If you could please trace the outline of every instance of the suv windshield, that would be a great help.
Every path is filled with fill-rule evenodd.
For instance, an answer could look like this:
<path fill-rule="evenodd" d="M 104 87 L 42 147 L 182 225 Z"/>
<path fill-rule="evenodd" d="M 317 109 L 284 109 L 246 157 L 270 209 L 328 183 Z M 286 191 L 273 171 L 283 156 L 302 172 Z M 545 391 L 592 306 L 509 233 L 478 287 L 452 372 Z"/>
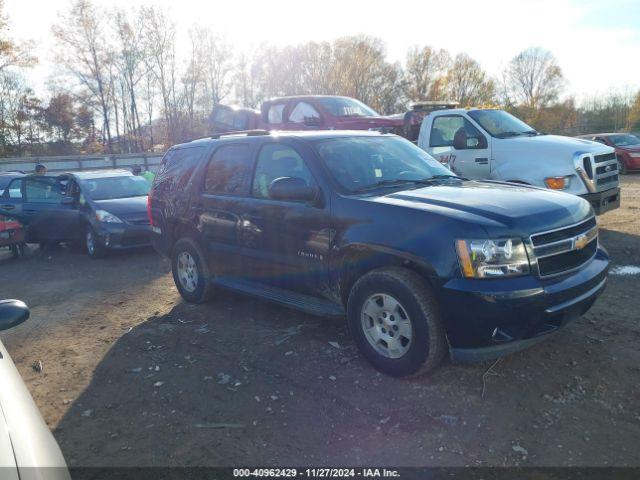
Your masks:
<path fill-rule="evenodd" d="M 491 135 L 498 138 L 504 138 L 525 135 L 539 134 L 538 132 L 530 126 L 512 115 L 502 110 L 473 110 L 468 112 L 468 115 L 478 123 Z"/>
<path fill-rule="evenodd" d="M 81 181 L 82 190 L 85 195 L 94 200 L 104 200 L 140 196 L 144 196 L 148 194 L 150 187 L 149 182 L 142 177 L 136 176 L 120 176 L 116 177 L 111 177 L 90 179 L 86 179 Z"/>
<path fill-rule="evenodd" d="M 331 174 L 340 185 L 352 193 L 378 187 L 393 186 L 400 186 L 412 183 L 428 182 L 441 177 L 453 177 L 453 173 L 424 151 L 404 139 L 396 137 L 343 137 L 314 142 L 316 151 Z"/>
<path fill-rule="evenodd" d="M 640 145 L 640 138 L 634 135 L 630 134 L 618 134 L 609 136 L 610 141 L 616 146 L 620 147 Z"/>
<path fill-rule="evenodd" d="M 339 97 L 324 97 L 319 99 L 319 103 L 332 115 L 338 117 L 350 117 L 373 116 L 379 116 L 379 114 L 366 105 L 359 101 L 351 98 Z"/>

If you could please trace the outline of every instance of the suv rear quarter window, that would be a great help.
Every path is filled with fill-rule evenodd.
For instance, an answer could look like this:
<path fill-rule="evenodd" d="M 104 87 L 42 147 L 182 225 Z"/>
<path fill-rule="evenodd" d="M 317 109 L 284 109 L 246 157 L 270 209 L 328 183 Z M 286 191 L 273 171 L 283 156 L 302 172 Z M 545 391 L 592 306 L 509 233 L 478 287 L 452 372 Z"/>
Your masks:
<path fill-rule="evenodd" d="M 193 146 L 195 147 L 178 148 L 169 150 L 165 155 L 162 161 L 160 169 L 154 183 L 154 190 L 158 190 L 164 192 L 172 192 L 186 187 L 204 151 L 205 146 Z"/>
<path fill-rule="evenodd" d="M 253 161 L 250 146 L 246 144 L 223 145 L 215 151 L 207 166 L 204 190 L 208 193 L 244 196 L 248 195 Z"/>

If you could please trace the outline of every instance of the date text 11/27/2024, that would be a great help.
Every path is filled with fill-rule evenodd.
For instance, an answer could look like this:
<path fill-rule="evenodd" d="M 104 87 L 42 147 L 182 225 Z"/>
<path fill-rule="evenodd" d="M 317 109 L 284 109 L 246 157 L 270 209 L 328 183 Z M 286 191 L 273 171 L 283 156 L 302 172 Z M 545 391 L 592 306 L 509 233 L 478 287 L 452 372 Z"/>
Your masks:
<path fill-rule="evenodd" d="M 233 469 L 233 476 L 236 478 L 250 477 L 257 478 L 287 478 L 285 477 L 293 478 L 297 477 L 308 478 L 355 478 L 359 477 L 364 478 L 399 478 L 400 474 L 397 470 L 382 468 L 361 468 L 357 469 L 351 468 L 308 468 L 304 469 L 286 468 L 267 468 L 243 469 Z"/>

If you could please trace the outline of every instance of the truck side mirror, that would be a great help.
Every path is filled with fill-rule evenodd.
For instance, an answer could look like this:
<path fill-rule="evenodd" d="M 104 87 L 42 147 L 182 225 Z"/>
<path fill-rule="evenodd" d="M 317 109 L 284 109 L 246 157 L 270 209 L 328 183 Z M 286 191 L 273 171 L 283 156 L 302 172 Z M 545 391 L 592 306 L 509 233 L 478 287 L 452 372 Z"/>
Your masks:
<path fill-rule="evenodd" d="M 288 201 L 304 201 L 309 202 L 313 201 L 317 198 L 318 192 L 317 188 L 308 185 L 303 179 L 296 177 L 280 177 L 272 181 L 268 188 L 269 195 L 272 199 Z"/>

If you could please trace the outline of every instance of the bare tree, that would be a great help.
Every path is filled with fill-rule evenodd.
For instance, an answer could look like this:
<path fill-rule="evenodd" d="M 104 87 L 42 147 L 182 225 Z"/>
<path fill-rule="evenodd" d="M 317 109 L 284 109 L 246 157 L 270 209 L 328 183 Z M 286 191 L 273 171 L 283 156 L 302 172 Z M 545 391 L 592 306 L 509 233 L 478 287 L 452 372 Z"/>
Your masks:
<path fill-rule="evenodd" d="M 110 94 L 109 73 L 110 57 L 106 39 L 102 26 L 102 16 L 94 7 L 89 0 L 76 0 L 66 14 L 62 15 L 58 24 L 53 26 L 53 33 L 58 42 L 58 58 L 61 65 L 87 89 L 96 100 L 100 107 L 108 151 L 112 151 L 112 140 L 110 124 Z"/>
<path fill-rule="evenodd" d="M 640 130 L 640 90 L 636 95 L 633 103 L 629 112 L 627 123 L 627 130 L 636 132 Z"/>
<path fill-rule="evenodd" d="M 456 101 L 462 106 L 468 106 L 485 104 L 493 102 L 496 88 L 495 83 L 482 69 L 479 63 L 464 53 L 456 55 L 453 63 L 446 74 L 446 89 L 449 99 Z"/>
<path fill-rule="evenodd" d="M 32 42 L 17 42 L 7 37 L 8 29 L 8 21 L 4 13 L 4 0 L 0 0 L 0 72 L 9 67 L 15 66 L 24 67 L 33 65 L 37 60 L 31 53 L 33 46 Z"/>
<path fill-rule="evenodd" d="M 446 75 L 450 67 L 451 61 L 449 53 L 445 50 L 436 50 L 429 46 L 425 46 L 419 49 L 417 46 L 410 49 L 407 55 L 406 69 L 405 72 L 406 94 L 409 99 L 414 101 L 425 100 L 445 100 L 446 94 L 444 87 Z"/>
<path fill-rule="evenodd" d="M 523 51 L 512 59 L 505 72 L 505 81 L 508 93 L 513 101 L 534 110 L 547 106 L 557 100 L 564 86 L 564 79 L 562 71 L 553 55 L 548 51 L 538 47 L 532 47 Z"/>
<path fill-rule="evenodd" d="M 168 144 L 174 144 L 181 136 L 179 130 L 180 124 L 177 85 L 177 63 L 175 49 L 175 25 L 160 11 L 152 7 L 143 7 L 141 11 L 146 20 L 144 34 L 144 40 L 145 62 L 152 73 L 159 88 L 163 105 L 167 139 Z"/>

